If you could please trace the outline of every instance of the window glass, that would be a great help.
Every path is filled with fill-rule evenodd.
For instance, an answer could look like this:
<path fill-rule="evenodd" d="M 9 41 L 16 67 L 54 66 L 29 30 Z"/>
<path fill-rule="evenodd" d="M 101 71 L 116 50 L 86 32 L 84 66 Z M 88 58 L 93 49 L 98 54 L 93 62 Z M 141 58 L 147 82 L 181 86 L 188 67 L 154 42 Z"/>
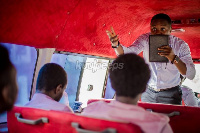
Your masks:
<path fill-rule="evenodd" d="M 57 54 L 53 54 L 51 61 L 51 62 L 56 63 L 62 66 L 67 73 L 68 81 L 67 87 L 66 90 L 65 90 L 68 96 L 68 99 L 65 99 L 67 98 L 63 96 L 61 100 L 60 101 L 61 103 L 68 104 L 65 102 L 68 102 L 67 100 L 69 100 L 69 103 L 70 107 L 73 108 L 74 101 L 76 101 L 77 93 L 79 82 L 81 76 L 82 68 L 86 59 L 86 57 L 79 56 L 73 55 Z"/>
<path fill-rule="evenodd" d="M 66 90 L 68 97 L 70 107 L 73 108 L 74 102 L 74 101 L 78 101 L 83 102 L 83 106 L 85 106 L 88 99 L 93 98 L 102 98 L 102 92 L 105 86 L 105 81 L 107 73 L 107 68 L 109 63 L 109 59 L 99 59 L 98 57 L 94 57 L 79 55 L 69 55 L 57 53 L 54 53 L 52 57 L 51 62 L 56 63 L 60 65 L 64 68 L 67 73 L 68 77 L 68 82 Z M 63 96 L 61 100 L 59 101 L 62 103 L 67 104 L 66 97 Z M 109 95 L 111 95 L 114 93 L 112 92 L 113 93 Z M 108 93 L 110 93 L 109 90 Z M 108 95 L 110 94 L 105 94 Z"/>
<path fill-rule="evenodd" d="M 110 79 L 108 76 L 106 87 L 105 94 L 105 98 L 108 99 L 112 99 L 114 97 L 115 91 L 112 87 L 111 84 Z"/>
<path fill-rule="evenodd" d="M 22 106 L 25 104 L 29 101 L 30 93 L 32 82 L 35 65 L 37 57 L 37 52 L 35 48 L 33 47 L 12 44 L 4 43 L 3 45 L 8 49 L 11 61 L 15 67 L 17 71 L 17 81 L 19 90 L 18 92 L 18 96 L 15 105 L 18 105 Z M 7 115 L 2 116 L 4 115 L 0 116 L 0 120 L 5 120 L 5 116 Z"/>
<path fill-rule="evenodd" d="M 190 88 L 195 92 L 200 93 L 200 88 L 199 90 L 200 86 L 200 64 L 195 64 L 196 74 L 193 80 L 190 80 L 186 78 L 185 81 L 181 84 L 184 85 Z"/>
<path fill-rule="evenodd" d="M 81 80 L 82 80 L 80 87 L 79 101 L 83 103 L 82 106 L 82 107 L 86 107 L 87 105 L 87 101 L 90 99 L 98 99 L 103 97 L 103 93 L 105 84 L 105 80 L 107 72 L 109 60 L 104 59 L 90 58 L 88 57 L 86 61 L 85 65 L 83 69 L 83 75 Z"/>

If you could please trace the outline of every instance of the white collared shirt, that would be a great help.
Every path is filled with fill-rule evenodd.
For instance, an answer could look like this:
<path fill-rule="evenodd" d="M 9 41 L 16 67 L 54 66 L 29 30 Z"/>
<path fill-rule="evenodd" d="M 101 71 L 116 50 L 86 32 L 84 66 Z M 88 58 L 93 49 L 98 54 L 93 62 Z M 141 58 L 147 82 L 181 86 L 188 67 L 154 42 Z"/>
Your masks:
<path fill-rule="evenodd" d="M 166 63 L 153 62 L 149 62 L 149 37 L 150 33 L 146 33 L 138 37 L 134 43 L 130 46 L 128 47 L 122 46 L 125 54 L 128 53 L 134 53 L 138 54 L 143 51 L 143 56 L 146 62 L 147 64 L 148 62 L 151 72 L 151 77 L 148 83 L 148 85 L 156 89 L 161 89 L 170 88 L 179 85 L 180 81 L 180 73 L 175 65 L 170 62 Z M 192 80 L 194 77 L 196 72 L 195 69 L 188 44 L 179 38 L 171 35 L 169 37 L 169 44 L 173 51 L 175 55 L 176 55 L 185 63 L 187 68 L 186 75 L 182 75 L 185 77 Z"/>

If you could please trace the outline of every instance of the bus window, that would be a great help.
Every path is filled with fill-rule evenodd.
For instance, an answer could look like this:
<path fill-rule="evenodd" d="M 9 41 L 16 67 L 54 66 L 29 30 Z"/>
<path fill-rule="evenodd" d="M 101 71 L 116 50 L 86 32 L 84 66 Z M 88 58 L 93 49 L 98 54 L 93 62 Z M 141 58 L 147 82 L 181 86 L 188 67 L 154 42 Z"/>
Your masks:
<path fill-rule="evenodd" d="M 33 77 L 34 70 L 37 57 L 37 52 L 35 48 L 33 47 L 25 46 L 21 45 L 17 45 L 13 44 L 3 43 L 3 44 L 8 50 L 10 55 L 10 59 L 17 71 L 17 80 L 19 91 L 18 89 L 18 94 L 17 99 L 15 105 L 19 105 L 22 106 L 28 102 L 29 100 L 31 88 Z M 0 120 L 3 121 L 7 121 L 6 117 L 6 113 L 4 113 L 4 114 L 0 116 Z"/>
<path fill-rule="evenodd" d="M 64 68 L 67 73 L 68 77 L 68 83 L 66 91 L 68 95 L 69 104 L 72 109 L 75 101 L 79 101 L 83 103 L 82 107 L 86 106 L 87 100 L 93 98 L 100 98 L 104 97 L 103 91 L 104 93 L 104 91 L 107 78 L 107 72 L 109 63 L 109 59 L 100 57 L 83 55 L 77 54 L 68 54 L 54 53 L 52 57 L 51 62 L 56 63 L 60 65 Z M 61 103 L 64 102 L 61 98 Z"/>
<path fill-rule="evenodd" d="M 110 78 L 108 77 L 106 86 L 105 95 L 105 99 L 112 99 L 114 97 L 115 93 L 115 92 L 111 85 Z"/>
<path fill-rule="evenodd" d="M 104 87 L 105 83 L 105 79 L 107 72 L 109 60 L 104 59 L 90 58 L 88 57 L 85 63 L 85 64 L 83 72 L 82 80 L 80 88 L 79 101 L 84 103 L 83 104 L 82 107 L 86 107 L 88 99 L 101 98 L 102 98 L 102 94 Z"/>
<path fill-rule="evenodd" d="M 196 93 L 200 93 L 200 89 L 199 91 L 200 85 L 200 64 L 195 64 L 196 74 L 193 80 L 190 80 L 186 78 L 184 82 L 183 81 L 183 85 L 184 85 L 190 88 Z"/>
<path fill-rule="evenodd" d="M 84 57 L 76 55 L 71 55 L 61 54 L 55 53 L 57 54 L 53 54 L 51 61 L 52 63 L 56 63 L 62 66 L 67 73 L 68 78 L 68 82 L 66 91 L 68 95 L 69 104 L 72 109 L 73 107 L 74 101 L 76 101 L 78 87 L 79 85 L 79 77 L 80 79 L 82 69 L 79 69 L 85 64 L 80 64 L 80 66 L 76 66 L 77 62 L 82 62 L 84 63 L 86 59 L 86 57 Z M 63 103 L 65 102 L 63 98 L 62 98 L 60 102 Z"/>

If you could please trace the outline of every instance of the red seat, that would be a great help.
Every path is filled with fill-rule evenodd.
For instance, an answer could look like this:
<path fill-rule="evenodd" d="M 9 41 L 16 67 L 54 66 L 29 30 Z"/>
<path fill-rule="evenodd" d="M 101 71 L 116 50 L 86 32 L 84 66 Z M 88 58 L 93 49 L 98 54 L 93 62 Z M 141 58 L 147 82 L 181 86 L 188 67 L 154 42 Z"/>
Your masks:
<path fill-rule="evenodd" d="M 170 124 L 174 132 L 175 133 L 200 133 L 199 123 L 200 117 L 199 112 L 200 114 L 200 108 L 198 107 L 194 107 L 175 105 L 166 104 L 152 103 L 138 102 L 138 106 L 140 106 L 148 110 L 152 110 L 151 111 L 160 113 L 169 114 L 171 115 L 170 120 Z M 113 99 L 90 99 L 89 101 L 88 99 L 88 104 L 101 100 L 102 101 L 109 102 Z M 173 113 L 171 113 L 175 111 L 179 113 L 177 114 L 176 112 L 174 116 Z"/>
<path fill-rule="evenodd" d="M 13 110 L 9 111 L 8 114 L 8 129 L 10 133 L 63 133 L 81 133 L 86 132 L 84 133 L 91 131 L 90 133 L 97 133 L 97 131 L 101 131 L 106 130 L 110 132 L 111 133 L 115 132 L 120 133 L 141 133 L 141 129 L 137 126 L 133 124 L 129 123 L 124 123 L 118 122 L 99 119 L 92 118 L 74 114 L 73 113 L 69 113 L 57 111 L 50 111 L 39 109 L 24 107 L 14 107 Z M 27 124 L 19 121 L 24 119 L 30 119 L 25 121 L 26 122 L 30 120 L 38 120 L 38 121 L 31 122 L 33 124 Z M 77 129 L 72 126 L 77 126 L 78 128 Z M 17 115 L 19 120 L 17 120 L 16 114 Z"/>

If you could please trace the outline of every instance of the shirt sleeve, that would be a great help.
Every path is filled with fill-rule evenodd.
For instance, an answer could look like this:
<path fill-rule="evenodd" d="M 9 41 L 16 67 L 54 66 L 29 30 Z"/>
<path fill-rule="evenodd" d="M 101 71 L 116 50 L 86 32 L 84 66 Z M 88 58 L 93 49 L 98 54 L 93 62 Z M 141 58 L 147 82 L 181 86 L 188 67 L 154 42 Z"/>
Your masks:
<path fill-rule="evenodd" d="M 188 44 L 183 41 L 180 41 L 181 45 L 180 46 L 180 50 L 179 55 L 180 59 L 186 64 L 187 71 L 186 69 L 186 75 L 182 75 L 189 79 L 191 80 L 194 79 L 196 72 L 195 68 L 191 55 L 190 49 L 188 45 Z"/>
<path fill-rule="evenodd" d="M 128 47 L 126 47 L 122 45 L 122 46 L 124 53 L 125 54 L 129 53 L 133 53 L 138 54 L 144 50 L 144 44 L 145 46 L 146 42 L 149 42 L 147 40 L 149 36 L 148 34 L 144 34 L 140 36 L 133 42 L 133 44 Z"/>
<path fill-rule="evenodd" d="M 171 126 L 167 123 L 163 128 L 161 132 L 162 133 L 173 133 Z"/>
<path fill-rule="evenodd" d="M 74 112 L 71 108 L 70 106 L 66 106 L 63 111 L 68 112 L 74 113 Z"/>
<path fill-rule="evenodd" d="M 197 99 L 193 91 L 191 91 L 193 90 L 185 86 L 181 86 L 182 93 L 183 93 L 182 97 L 184 101 L 184 103 L 188 106 L 194 106 L 198 107 L 198 97 Z"/>
<path fill-rule="evenodd" d="M 90 104 L 82 110 L 84 111 L 80 113 L 83 115 L 88 116 L 98 116 L 99 112 L 98 114 L 99 107 L 98 109 L 99 105 L 98 103 L 99 103 L 99 100 L 98 102 L 90 103 Z"/>

